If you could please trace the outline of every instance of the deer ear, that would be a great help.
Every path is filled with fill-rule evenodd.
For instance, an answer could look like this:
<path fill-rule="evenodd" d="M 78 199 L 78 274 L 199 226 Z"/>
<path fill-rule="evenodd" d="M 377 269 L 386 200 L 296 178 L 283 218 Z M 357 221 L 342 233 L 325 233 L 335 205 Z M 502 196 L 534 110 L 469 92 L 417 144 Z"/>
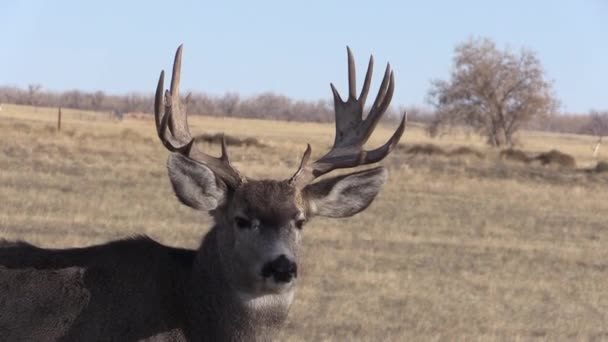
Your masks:
<path fill-rule="evenodd" d="M 167 162 L 169 176 L 175 193 L 179 200 L 184 204 L 195 209 L 205 211 L 213 210 L 223 203 L 226 195 L 227 187 L 221 180 L 217 179 L 212 171 L 204 165 L 182 155 L 177 153 L 171 153 Z"/>
<path fill-rule="evenodd" d="M 309 185 L 304 188 L 305 197 L 308 201 L 309 210 L 312 215 L 316 215 L 330 217 L 346 217 L 354 215 L 360 212 L 368 207 L 379 192 L 382 185 L 386 182 L 388 175 L 387 170 L 383 167 L 379 167 L 372 169 L 358 172 L 326 179 Z"/>

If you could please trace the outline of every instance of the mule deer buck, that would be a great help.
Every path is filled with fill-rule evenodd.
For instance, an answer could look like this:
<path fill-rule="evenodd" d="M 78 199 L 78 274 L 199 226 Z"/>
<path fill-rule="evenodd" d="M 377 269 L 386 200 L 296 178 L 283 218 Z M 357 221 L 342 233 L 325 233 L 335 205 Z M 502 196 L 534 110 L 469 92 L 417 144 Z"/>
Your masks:
<path fill-rule="evenodd" d="M 230 162 L 225 142 L 221 142 L 221 157 L 214 157 L 198 150 L 189 131 L 186 114 L 180 109 L 179 89 L 182 46 L 176 51 L 170 88 L 163 95 L 164 71 L 160 74 L 154 104 L 157 132 L 164 146 L 171 152 L 168 158 L 168 172 L 175 194 L 182 203 L 194 209 L 209 212 L 215 223 L 203 239 L 198 251 L 164 246 L 146 237 L 138 237 L 90 247 L 57 250 L 39 248 L 23 242 L 11 243 L 5 241 L 0 249 L 0 335 L 5 340 L 56 340 L 77 341 L 110 340 L 130 341 L 143 339 L 176 341 L 267 340 L 272 338 L 284 322 L 293 299 L 298 272 L 298 253 L 304 224 L 314 216 L 337 217 L 352 216 L 369 206 L 387 178 L 387 171 L 381 166 L 313 182 L 316 178 L 336 170 L 377 163 L 386 157 L 397 144 L 405 129 L 405 115 L 391 138 L 381 147 L 366 152 L 363 147 L 389 105 L 394 89 L 393 71 L 387 67 L 377 96 L 367 117 L 363 119 L 363 110 L 370 87 L 373 64 L 371 57 L 360 96 L 356 97 L 355 65 L 350 49 L 348 53 L 349 97 L 343 101 L 332 84 L 336 119 L 336 135 L 332 149 L 315 162 L 310 162 L 311 149 L 309 144 L 296 172 L 286 180 L 257 180 L 243 176 Z"/>

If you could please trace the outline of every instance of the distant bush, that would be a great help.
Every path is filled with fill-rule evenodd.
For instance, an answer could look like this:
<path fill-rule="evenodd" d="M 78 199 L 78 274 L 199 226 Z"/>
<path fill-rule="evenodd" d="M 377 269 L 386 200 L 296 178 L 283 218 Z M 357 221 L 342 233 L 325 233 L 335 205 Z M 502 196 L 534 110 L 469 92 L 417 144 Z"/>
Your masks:
<path fill-rule="evenodd" d="M 599 162 L 598 162 L 594 170 L 599 173 L 601 173 L 608 172 L 608 161 L 601 161 Z"/>
<path fill-rule="evenodd" d="M 541 153 L 532 159 L 540 161 L 542 165 L 556 165 L 564 167 L 572 168 L 576 168 L 576 163 L 575 159 L 571 156 L 567 154 L 560 151 L 554 149 L 547 152 Z"/>

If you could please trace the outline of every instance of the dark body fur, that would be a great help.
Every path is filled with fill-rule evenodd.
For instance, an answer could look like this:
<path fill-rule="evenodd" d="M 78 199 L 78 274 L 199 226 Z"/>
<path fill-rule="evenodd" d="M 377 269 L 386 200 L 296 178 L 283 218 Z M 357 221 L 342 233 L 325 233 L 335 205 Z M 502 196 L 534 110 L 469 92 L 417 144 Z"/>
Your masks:
<path fill-rule="evenodd" d="M 253 333 L 249 330 L 262 320 L 270 327 L 281 324 L 287 311 L 267 315 L 250 312 L 234 296 L 224 278 L 219 266 L 209 262 L 217 259 L 216 227 L 207 234 L 199 251 L 166 247 L 144 236 L 91 247 L 59 250 L 43 249 L 24 243 L 0 242 L 0 335 L 2 340 L 69 341 L 134 341 L 144 339 L 170 341 L 194 341 L 239 340 L 254 336 L 265 340 L 264 331 Z"/>

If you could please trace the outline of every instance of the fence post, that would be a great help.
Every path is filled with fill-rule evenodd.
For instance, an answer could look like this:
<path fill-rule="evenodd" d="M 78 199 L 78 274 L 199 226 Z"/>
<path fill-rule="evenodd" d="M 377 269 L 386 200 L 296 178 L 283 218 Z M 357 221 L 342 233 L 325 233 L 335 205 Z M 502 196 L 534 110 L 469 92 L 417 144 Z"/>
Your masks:
<path fill-rule="evenodd" d="M 60 106 L 58 109 L 57 126 L 57 131 L 60 131 L 61 129 L 61 123 L 62 111 Z"/>

